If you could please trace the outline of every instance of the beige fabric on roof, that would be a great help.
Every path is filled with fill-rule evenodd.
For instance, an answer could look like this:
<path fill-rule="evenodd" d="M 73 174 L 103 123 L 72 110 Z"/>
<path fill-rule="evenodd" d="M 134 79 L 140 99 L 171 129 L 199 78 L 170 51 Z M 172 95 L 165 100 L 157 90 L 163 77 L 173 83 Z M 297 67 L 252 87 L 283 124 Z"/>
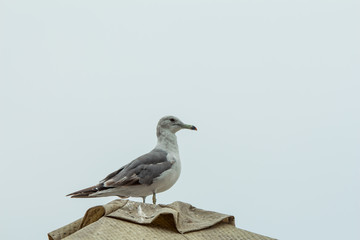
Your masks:
<path fill-rule="evenodd" d="M 130 239 L 194 239 L 198 240 L 205 239 L 246 239 L 269 240 L 273 238 L 267 237 L 236 228 L 234 225 L 234 217 L 229 215 L 198 209 L 186 203 L 181 202 L 177 202 L 167 205 L 159 205 L 147 204 L 119 199 L 111 202 L 103 206 L 98 206 L 91 208 L 86 212 L 84 217 L 48 234 L 49 240 L 55 240 L 66 239 L 64 240 L 86 239 L 93 240 L 98 239 L 102 240 L 109 239 Z"/>

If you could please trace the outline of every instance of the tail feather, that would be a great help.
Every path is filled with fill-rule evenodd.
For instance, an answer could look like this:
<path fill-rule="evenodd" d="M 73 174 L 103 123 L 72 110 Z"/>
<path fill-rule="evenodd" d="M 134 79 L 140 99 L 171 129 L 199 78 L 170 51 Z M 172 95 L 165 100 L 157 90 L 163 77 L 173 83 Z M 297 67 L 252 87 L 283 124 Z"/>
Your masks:
<path fill-rule="evenodd" d="M 72 198 L 93 198 L 98 196 L 90 196 L 90 195 L 106 188 L 105 188 L 99 184 L 91 187 L 90 187 L 74 192 L 67 195 L 65 196 L 70 196 Z"/>

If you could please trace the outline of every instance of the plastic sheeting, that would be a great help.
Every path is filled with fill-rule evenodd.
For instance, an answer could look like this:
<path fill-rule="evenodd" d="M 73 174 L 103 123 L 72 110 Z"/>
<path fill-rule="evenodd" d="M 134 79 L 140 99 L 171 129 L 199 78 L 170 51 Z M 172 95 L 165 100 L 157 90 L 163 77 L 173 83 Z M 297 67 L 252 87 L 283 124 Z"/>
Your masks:
<path fill-rule="evenodd" d="M 102 240 L 125 239 L 193 239 L 199 240 L 204 239 L 245 239 L 268 240 L 273 239 L 236 228 L 233 216 L 210 211 L 206 211 L 194 207 L 189 204 L 178 201 L 168 205 L 159 205 L 147 204 L 119 199 L 102 206 L 91 207 L 86 213 L 84 217 L 76 221 L 54 231 L 48 234 L 49 240 L 58 240 L 62 239 L 66 240 L 85 239 L 93 240 L 98 239 Z"/>

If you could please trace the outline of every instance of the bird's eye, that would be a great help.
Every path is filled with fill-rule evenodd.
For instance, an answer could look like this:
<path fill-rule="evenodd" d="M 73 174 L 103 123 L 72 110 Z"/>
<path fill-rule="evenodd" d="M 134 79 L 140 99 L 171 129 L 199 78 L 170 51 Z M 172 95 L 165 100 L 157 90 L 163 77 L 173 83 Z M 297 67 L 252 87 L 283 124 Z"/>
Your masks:
<path fill-rule="evenodd" d="M 175 122 L 175 119 L 173 118 L 170 119 L 171 122 Z"/>

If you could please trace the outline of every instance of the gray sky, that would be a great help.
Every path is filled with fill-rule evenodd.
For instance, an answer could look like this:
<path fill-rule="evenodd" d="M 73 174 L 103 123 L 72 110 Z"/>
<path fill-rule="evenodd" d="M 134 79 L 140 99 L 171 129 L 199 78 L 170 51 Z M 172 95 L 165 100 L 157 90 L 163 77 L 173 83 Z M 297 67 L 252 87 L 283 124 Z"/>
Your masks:
<path fill-rule="evenodd" d="M 182 131 L 177 134 L 182 162 L 182 174 L 173 189 L 158 195 L 159 204 L 181 200 L 200 208 L 235 215 L 237 227 L 280 239 L 360 239 L 360 106 L 360 60 L 360 1 L 257 1 L 122 1 L 28 1 L 0 0 L 0 149 L 2 193 L 2 206 L 0 239 L 45 239 L 47 233 L 81 217 L 89 207 L 108 202 L 116 198 L 84 199 L 67 199 L 66 194 L 96 183 L 106 175 L 153 148 L 156 142 L 155 127 L 160 117 L 170 114 L 198 127 L 199 132 Z"/>

